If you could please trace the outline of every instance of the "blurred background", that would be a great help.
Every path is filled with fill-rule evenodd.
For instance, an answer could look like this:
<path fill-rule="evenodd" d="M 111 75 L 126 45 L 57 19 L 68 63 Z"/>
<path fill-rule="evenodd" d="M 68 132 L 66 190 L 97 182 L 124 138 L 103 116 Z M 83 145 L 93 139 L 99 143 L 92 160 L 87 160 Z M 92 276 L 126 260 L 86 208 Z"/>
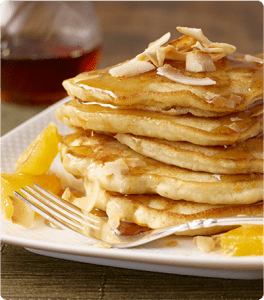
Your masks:
<path fill-rule="evenodd" d="M 145 50 L 149 43 L 159 38 L 168 31 L 171 32 L 171 40 L 177 38 L 182 35 L 176 30 L 176 26 L 181 26 L 201 28 L 206 36 L 213 42 L 220 42 L 229 43 L 237 47 L 237 52 L 247 54 L 255 54 L 263 52 L 263 4 L 258 1 L 92 1 L 96 14 L 101 25 L 102 39 L 102 49 L 101 58 L 99 61 L 99 68 L 111 66 L 131 58 Z M 23 122 L 46 108 L 49 104 L 42 102 L 38 106 L 28 105 L 21 105 L 2 102 L 2 121 L 1 134 L 4 134 Z"/>
<path fill-rule="evenodd" d="M 203 32 L 211 41 L 229 43 L 237 47 L 237 52 L 252 54 L 261 53 L 263 50 L 263 4 L 259 1 L 137 1 L 133 2 L 129 1 L 95 1 L 95 7 L 102 27 L 104 48 L 100 67 L 110 66 L 130 58 L 141 52 L 147 47 L 148 43 L 153 41 L 160 37 L 167 32 L 171 31 L 171 39 L 177 38 L 182 35 L 176 30 L 176 26 L 180 26 L 202 28 Z"/>

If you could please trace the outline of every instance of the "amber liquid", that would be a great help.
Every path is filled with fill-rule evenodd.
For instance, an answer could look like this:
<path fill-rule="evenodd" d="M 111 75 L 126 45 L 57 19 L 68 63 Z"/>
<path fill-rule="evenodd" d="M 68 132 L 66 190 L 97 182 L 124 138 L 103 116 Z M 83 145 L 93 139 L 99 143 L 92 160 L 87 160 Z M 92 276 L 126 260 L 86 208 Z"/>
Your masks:
<path fill-rule="evenodd" d="M 100 46 L 90 51 L 78 50 L 78 55 L 72 55 L 72 51 L 67 55 L 36 59 L 24 58 L 1 58 L 1 99 L 6 102 L 10 102 L 19 104 L 38 105 L 48 105 L 56 102 L 68 95 L 62 85 L 63 80 L 73 77 L 82 72 L 97 69 L 101 53 L 101 48 Z"/>

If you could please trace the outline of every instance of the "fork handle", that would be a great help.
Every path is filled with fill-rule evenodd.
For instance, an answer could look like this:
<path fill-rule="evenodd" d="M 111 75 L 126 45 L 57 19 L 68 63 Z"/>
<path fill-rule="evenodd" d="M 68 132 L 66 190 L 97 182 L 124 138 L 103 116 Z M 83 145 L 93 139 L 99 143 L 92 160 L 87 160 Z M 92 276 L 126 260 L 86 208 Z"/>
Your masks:
<path fill-rule="evenodd" d="M 235 225 L 250 224 L 259 225 L 263 225 L 263 217 L 237 217 L 235 218 L 230 218 L 210 219 L 204 219 L 196 220 L 186 223 L 187 226 L 188 224 L 189 229 L 198 229 L 202 227 L 211 227 L 220 225 L 221 226 Z"/>

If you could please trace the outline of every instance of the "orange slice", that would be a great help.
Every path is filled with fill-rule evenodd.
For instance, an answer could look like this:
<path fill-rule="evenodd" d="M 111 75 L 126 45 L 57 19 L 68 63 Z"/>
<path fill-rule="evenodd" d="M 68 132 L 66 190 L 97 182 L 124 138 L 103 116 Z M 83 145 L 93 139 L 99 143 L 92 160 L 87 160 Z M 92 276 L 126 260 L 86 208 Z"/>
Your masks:
<path fill-rule="evenodd" d="M 249 226 L 243 226 L 230 231 L 221 235 L 222 255 L 226 257 L 231 256 L 250 256 L 263 255 L 263 225 L 251 225 Z"/>
<path fill-rule="evenodd" d="M 45 173 L 49 169 L 51 164 L 58 153 L 58 145 L 61 139 L 61 135 L 58 132 L 57 127 L 55 123 L 51 122 L 36 138 L 30 145 L 22 154 L 19 158 L 16 163 L 16 172 L 19 173 L 34 175 L 40 175 Z"/>
<path fill-rule="evenodd" d="M 44 175 L 13 174 L 1 172 L 1 212 L 3 217 L 11 220 L 15 223 L 19 224 L 25 227 L 31 227 L 35 216 L 35 212 L 16 197 L 13 195 L 13 191 L 17 191 L 20 192 L 20 188 L 28 185 L 32 185 L 32 183 L 36 183 L 45 188 L 58 195 L 60 194 L 62 189 L 61 184 L 61 180 L 54 175 L 42 174 Z"/>

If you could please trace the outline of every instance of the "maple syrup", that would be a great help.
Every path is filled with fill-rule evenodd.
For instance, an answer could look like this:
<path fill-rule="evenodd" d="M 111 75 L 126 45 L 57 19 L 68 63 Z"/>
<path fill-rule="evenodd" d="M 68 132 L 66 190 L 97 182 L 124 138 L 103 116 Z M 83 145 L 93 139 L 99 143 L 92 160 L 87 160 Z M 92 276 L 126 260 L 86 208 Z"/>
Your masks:
<path fill-rule="evenodd" d="M 119 236 L 120 235 L 127 236 L 131 236 L 139 234 L 151 230 L 147 227 L 144 227 L 134 223 L 126 222 L 122 221 L 124 222 L 120 222 L 120 224 L 118 228 L 117 228 Z"/>
<path fill-rule="evenodd" d="M 26 55 L 27 48 L 24 52 L 13 56 L 11 47 L 10 55 L 7 51 L 3 53 L 3 45 L 2 45 L 1 68 L 1 99 L 6 102 L 10 102 L 19 104 L 40 105 L 48 105 L 56 102 L 68 95 L 62 85 L 63 80 L 73 77 L 82 72 L 96 69 L 100 60 L 101 50 L 101 45 L 95 48 L 87 51 L 78 46 L 76 47 L 70 47 L 62 45 L 56 45 L 45 50 L 49 55 L 42 53 L 37 57 Z"/>

